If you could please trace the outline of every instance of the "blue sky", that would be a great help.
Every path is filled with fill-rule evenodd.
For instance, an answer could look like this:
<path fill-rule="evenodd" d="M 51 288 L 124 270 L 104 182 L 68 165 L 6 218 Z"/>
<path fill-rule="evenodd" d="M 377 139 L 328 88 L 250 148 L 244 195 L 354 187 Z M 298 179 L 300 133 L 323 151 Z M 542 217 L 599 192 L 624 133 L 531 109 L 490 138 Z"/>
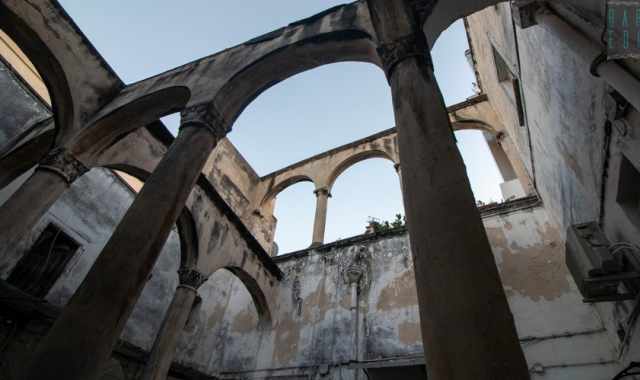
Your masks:
<path fill-rule="evenodd" d="M 107 1 L 61 0 L 63 6 L 109 63 L 126 83 L 136 81 L 223 49 L 344 2 L 331 0 L 312 1 L 286 0 L 267 1 L 251 0 L 220 1 L 192 0 L 182 2 L 166 0 Z M 339 63 L 318 68 L 295 76 L 267 90 L 248 106 L 235 124 L 229 138 L 259 174 L 263 175 L 312 155 L 394 126 L 390 92 L 382 71 L 373 65 L 361 63 Z M 329 206 L 326 242 L 363 233 L 368 217 L 392 219 L 396 213 L 404 213 L 398 178 L 391 163 L 379 158 L 359 163 L 342 174 L 335 184 Z M 438 80 L 447 105 L 455 104 L 473 95 L 472 84 L 475 80 L 463 53 L 468 47 L 462 22 L 456 22 L 438 41 L 432 52 Z M 287 189 L 277 197 L 276 216 L 279 221 L 275 237 L 282 253 L 303 248 L 310 244 L 315 202 L 312 184 L 302 182 Z M 502 181 L 481 134 L 475 130 L 457 133 L 458 143 L 466 164 L 476 198 L 485 201 L 501 199 L 498 184 Z M 177 129 L 177 116 L 163 118 L 171 130 Z"/>

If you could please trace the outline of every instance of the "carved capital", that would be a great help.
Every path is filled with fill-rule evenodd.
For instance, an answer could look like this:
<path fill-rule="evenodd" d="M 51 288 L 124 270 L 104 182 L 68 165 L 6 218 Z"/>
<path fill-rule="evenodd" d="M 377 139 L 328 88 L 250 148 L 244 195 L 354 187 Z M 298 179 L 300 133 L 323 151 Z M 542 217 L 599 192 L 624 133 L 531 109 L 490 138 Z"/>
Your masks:
<path fill-rule="evenodd" d="M 184 286 L 196 290 L 207 280 L 207 277 L 201 273 L 193 269 L 187 268 L 180 268 L 178 271 L 179 278 L 179 282 L 180 286 Z"/>
<path fill-rule="evenodd" d="M 230 130 L 227 126 L 225 120 L 213 104 L 200 104 L 186 108 L 181 112 L 181 124 L 180 128 L 191 126 L 202 126 L 208 130 L 219 139 L 224 138 Z"/>
<path fill-rule="evenodd" d="M 370 276 L 367 263 L 368 259 L 367 249 L 363 246 L 357 248 L 357 251 L 351 259 L 350 263 L 344 268 L 343 272 L 344 282 L 350 285 L 353 284 L 357 284 L 360 290 L 367 288 Z"/>
<path fill-rule="evenodd" d="M 379 56 L 382 62 L 384 70 L 388 79 L 390 79 L 393 71 L 397 64 L 408 58 L 414 57 L 425 60 L 429 67 L 433 68 L 431 57 L 425 38 L 421 30 L 417 32 L 417 33 L 400 38 L 392 42 L 380 45 L 377 50 Z"/>
<path fill-rule="evenodd" d="M 64 148 L 56 148 L 48 153 L 40 162 L 38 169 L 54 172 L 60 176 L 69 184 L 73 183 L 76 179 L 89 170 L 84 164 L 77 159 L 69 152 Z"/>
<path fill-rule="evenodd" d="M 332 196 L 328 188 L 327 187 L 323 187 L 315 190 L 314 189 L 314 193 L 316 196 L 323 195 L 329 197 L 329 198 L 332 197 Z"/>

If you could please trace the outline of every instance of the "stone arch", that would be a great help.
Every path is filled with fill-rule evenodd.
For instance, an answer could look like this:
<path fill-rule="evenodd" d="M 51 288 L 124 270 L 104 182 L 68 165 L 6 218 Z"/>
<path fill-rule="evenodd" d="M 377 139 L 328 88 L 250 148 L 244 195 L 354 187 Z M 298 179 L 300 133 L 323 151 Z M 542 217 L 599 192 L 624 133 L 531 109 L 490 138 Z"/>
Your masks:
<path fill-rule="evenodd" d="M 195 268 L 198 262 L 199 248 L 197 228 L 195 220 L 190 210 L 185 206 L 175 223 L 178 230 L 178 234 L 180 242 L 180 267 Z M 113 164 L 105 166 L 106 168 L 123 172 L 132 176 L 144 182 L 150 175 L 147 171 L 130 165 L 122 164 Z"/>
<path fill-rule="evenodd" d="M 25 1 L 19 0 L 7 0 L 0 3 L 0 27 L 20 48 L 33 64 L 42 77 L 51 98 L 57 133 L 55 141 L 58 146 L 67 146 L 72 137 L 86 124 L 87 118 L 96 113 L 108 100 L 117 95 L 124 85 L 70 18 L 61 5 L 54 1 L 40 0 Z"/>
<path fill-rule="evenodd" d="M 231 125 L 246 107 L 262 93 L 271 87 L 293 76 L 318 67 L 334 63 L 345 62 L 357 62 L 372 63 L 379 67 L 377 56 L 375 52 L 376 45 L 371 36 L 362 31 L 354 30 L 345 30 L 312 37 L 274 51 L 245 67 L 228 81 L 216 95 L 213 101 L 227 118 Z"/>
<path fill-rule="evenodd" d="M 440 34 L 450 26 L 454 22 L 459 19 L 467 16 L 483 9 L 489 6 L 499 4 L 505 0 L 457 0 L 455 1 L 435 1 L 431 11 L 424 21 L 423 30 L 427 39 L 429 46 L 433 47 Z"/>
<path fill-rule="evenodd" d="M 99 112 L 92 120 L 87 127 L 83 129 L 73 143 L 73 150 L 83 154 L 92 157 L 85 161 L 92 162 L 104 151 L 128 134 L 143 126 L 156 121 L 163 116 L 180 111 L 184 108 L 190 97 L 190 90 L 184 86 L 171 86 L 144 95 L 116 108 L 111 110 L 107 113 Z"/>
<path fill-rule="evenodd" d="M 231 273 L 242 282 L 245 287 L 250 294 L 257 311 L 259 320 L 258 327 L 260 329 L 269 329 L 272 325 L 272 311 L 269 304 L 268 297 L 259 281 L 246 271 L 242 266 L 230 265 L 223 268 Z"/>
<path fill-rule="evenodd" d="M 366 3 L 361 1 L 337 6 L 236 46 L 129 85 L 100 111 L 103 117 L 151 92 L 170 87 L 183 86 L 188 88 L 191 93 L 187 106 L 210 104 L 222 117 L 227 126 L 231 126 L 243 109 L 262 92 L 275 84 L 301 72 L 327 64 L 346 61 L 367 62 L 380 66 L 373 29 L 369 19 Z"/>
<path fill-rule="evenodd" d="M 27 11 L 22 14 L 13 13 L 16 9 L 11 9 L 3 1 L 0 5 L 0 28 L 14 41 L 33 64 L 42 78 L 50 97 L 56 130 L 70 125 L 73 119 L 74 104 L 66 73 L 53 51 L 32 28 L 26 20 Z"/>
<path fill-rule="evenodd" d="M 345 159 L 338 164 L 333 169 L 330 173 L 327 179 L 327 188 L 331 190 L 335 182 L 340 175 L 352 166 L 360 162 L 369 159 L 376 158 L 380 158 L 387 159 L 395 164 L 399 164 L 390 154 L 384 151 L 383 150 L 372 150 L 368 150 L 357 153 Z"/>
<path fill-rule="evenodd" d="M 269 189 L 264 196 L 259 204 L 260 208 L 261 207 L 276 198 L 279 193 L 292 186 L 298 183 L 305 182 L 312 182 L 317 188 L 317 181 L 311 178 L 310 176 L 302 174 L 297 174 L 295 175 L 288 176 L 278 182 Z"/>
<path fill-rule="evenodd" d="M 482 121 L 473 119 L 468 120 L 460 120 L 452 122 L 452 128 L 454 131 L 469 130 L 479 130 L 495 135 L 499 134 L 494 128 Z"/>
<path fill-rule="evenodd" d="M 506 135 L 506 131 L 500 131 L 490 125 L 486 122 L 478 119 L 472 118 L 467 119 L 465 118 L 452 122 L 452 128 L 454 131 L 477 130 L 482 132 L 494 160 L 504 181 L 507 182 L 516 179 L 520 179 L 523 188 L 528 188 L 528 179 L 523 177 L 522 173 L 519 176 L 515 166 L 520 163 L 512 161 L 518 158 L 508 154 L 503 145 Z"/>

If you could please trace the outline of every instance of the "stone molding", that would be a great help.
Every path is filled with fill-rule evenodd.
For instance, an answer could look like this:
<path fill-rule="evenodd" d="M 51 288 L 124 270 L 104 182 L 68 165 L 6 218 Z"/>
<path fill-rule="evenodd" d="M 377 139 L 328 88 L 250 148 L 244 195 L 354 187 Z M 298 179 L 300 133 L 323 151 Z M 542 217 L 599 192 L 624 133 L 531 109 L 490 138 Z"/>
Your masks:
<path fill-rule="evenodd" d="M 433 65 L 427 42 L 421 30 L 413 34 L 402 37 L 392 42 L 380 45 L 377 49 L 378 54 L 382 62 L 383 68 L 389 80 L 396 65 L 409 58 L 415 57 L 419 59 L 423 59 L 432 70 Z"/>
<path fill-rule="evenodd" d="M 181 112 L 180 129 L 192 126 L 201 126 L 210 131 L 213 135 L 219 139 L 223 138 L 230 132 L 230 128 L 228 128 L 224 119 L 217 109 L 211 104 L 200 104 L 186 108 Z"/>
<path fill-rule="evenodd" d="M 317 198 L 320 194 L 325 195 L 330 198 L 332 197 L 332 195 L 327 187 L 323 187 L 315 190 L 313 191 Z"/>
<path fill-rule="evenodd" d="M 179 286 L 181 286 L 196 290 L 207 280 L 207 277 L 203 274 L 194 269 L 188 268 L 181 268 L 178 270 L 179 282 Z"/>
<path fill-rule="evenodd" d="M 76 179 L 88 171 L 90 170 L 65 148 L 60 147 L 52 150 L 40 161 L 38 169 L 50 171 L 55 173 L 62 177 L 68 184 L 72 184 Z"/>

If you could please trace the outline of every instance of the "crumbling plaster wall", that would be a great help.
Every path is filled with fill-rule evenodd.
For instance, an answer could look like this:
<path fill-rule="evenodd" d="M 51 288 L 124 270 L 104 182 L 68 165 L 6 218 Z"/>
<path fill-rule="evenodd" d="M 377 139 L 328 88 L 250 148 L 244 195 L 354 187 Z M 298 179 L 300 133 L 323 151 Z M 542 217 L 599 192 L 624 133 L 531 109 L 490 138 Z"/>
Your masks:
<path fill-rule="evenodd" d="M 570 224 L 591 221 L 600 221 L 611 243 L 624 241 L 640 244 L 640 222 L 618 202 L 618 195 L 625 190 L 620 174 L 623 156 L 640 171 L 640 145 L 639 140 L 640 114 L 631 107 L 620 120 L 613 121 L 608 144 L 606 122 L 613 119 L 614 100 L 607 94 L 610 90 L 604 81 L 591 75 L 589 64 L 572 51 L 570 43 L 549 32 L 544 25 L 537 25 L 523 30 L 512 25 L 509 5 L 504 3 L 496 7 L 490 7 L 467 18 L 470 37 L 481 83 L 493 106 L 512 136 L 523 136 L 518 141 L 518 146 L 535 178 L 539 192 L 563 237 Z M 595 42 L 600 38 L 604 10 L 600 1 L 553 2 L 551 9 Z M 492 44 L 519 76 L 521 81 L 527 123 L 526 128 L 517 126 L 516 107 L 504 87 L 498 82 L 491 50 Z M 628 331 L 627 318 L 635 305 L 627 303 L 602 303 L 597 305 L 612 340 L 620 345 L 624 333 Z M 634 360 L 640 353 L 639 331 L 635 331 L 625 360 Z M 638 74 L 637 64 L 624 63 Z"/>
<path fill-rule="evenodd" d="M 603 145 L 605 114 L 605 84 L 591 75 L 587 66 L 560 40 L 541 26 L 534 26 L 525 30 L 513 27 L 509 3 L 502 3 L 467 17 L 472 46 L 482 87 L 505 127 L 514 138 L 530 173 L 535 177 L 537 188 L 554 218 L 560 226 L 563 235 L 569 225 L 573 223 L 598 219 L 603 163 Z M 520 78 L 527 125 L 519 126 L 515 100 L 510 91 L 510 83 L 499 82 L 492 52 L 494 48 L 502 57 L 515 75 Z"/>
<path fill-rule="evenodd" d="M 363 253 L 365 274 L 360 284 L 359 360 L 380 361 L 401 357 L 419 358 L 422 351 L 415 282 L 407 233 L 402 231 L 383 236 L 365 235 L 310 250 L 277 257 L 276 261 L 286 274 L 286 279 L 278 289 L 273 329 L 261 332 L 255 329 L 257 321 L 248 293 L 222 276 L 216 280 L 217 286 L 206 289 L 206 300 L 194 316 L 207 321 L 209 330 L 196 333 L 188 325 L 182 337 L 179 359 L 183 364 L 196 365 L 205 372 L 224 376 L 263 375 L 309 375 L 328 370 L 331 378 L 350 378 L 353 374 L 347 363 L 355 358 L 354 344 L 356 323 L 351 309 L 352 301 L 351 290 L 344 271 L 353 264 L 356 256 Z M 515 318 L 518 331 L 534 379 L 588 379 L 599 380 L 610 377 L 617 369 L 615 347 L 594 309 L 583 302 L 564 264 L 564 247 L 560 234 L 541 206 L 526 202 L 516 206 L 511 203 L 497 211 L 485 213 L 483 219 Z"/>

